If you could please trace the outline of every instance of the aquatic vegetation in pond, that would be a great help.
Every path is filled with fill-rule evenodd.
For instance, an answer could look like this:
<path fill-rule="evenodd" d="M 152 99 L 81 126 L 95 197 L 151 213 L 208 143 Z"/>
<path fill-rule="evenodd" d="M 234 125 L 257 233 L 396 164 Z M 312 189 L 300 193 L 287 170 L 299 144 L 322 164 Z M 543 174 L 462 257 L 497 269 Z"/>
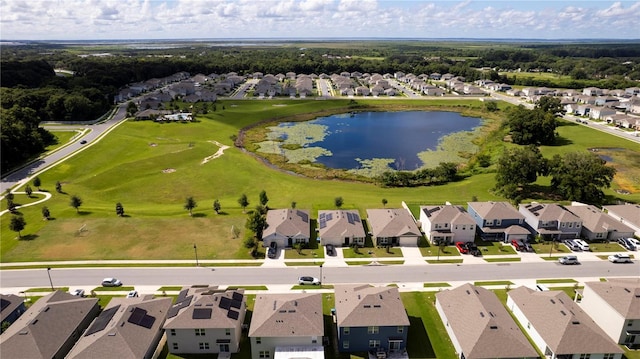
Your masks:
<path fill-rule="evenodd" d="M 473 155 L 478 151 L 478 146 L 473 143 L 474 138 L 476 138 L 476 133 L 469 131 L 463 131 L 444 136 L 440 140 L 436 150 L 428 150 L 418 153 L 418 156 L 424 164 L 421 168 L 436 168 L 441 162 L 464 163 Z"/>
<path fill-rule="evenodd" d="M 351 169 L 347 171 L 347 172 L 366 177 L 372 178 L 382 174 L 383 173 L 390 170 L 395 170 L 391 165 L 396 161 L 393 159 L 378 158 L 370 159 L 365 159 L 355 158 L 360 163 L 360 167 L 356 169 Z"/>

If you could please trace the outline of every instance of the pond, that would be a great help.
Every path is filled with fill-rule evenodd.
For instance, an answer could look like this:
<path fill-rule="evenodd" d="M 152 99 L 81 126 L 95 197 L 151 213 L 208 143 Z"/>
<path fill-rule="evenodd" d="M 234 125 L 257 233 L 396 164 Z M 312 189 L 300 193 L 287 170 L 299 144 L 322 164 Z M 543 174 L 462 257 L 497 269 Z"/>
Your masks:
<path fill-rule="evenodd" d="M 352 171 L 371 170 L 373 166 L 378 168 L 377 172 L 390 169 L 403 170 L 412 170 L 425 167 L 435 167 L 441 162 L 465 162 L 464 158 L 460 156 L 462 152 L 473 153 L 477 150 L 472 142 L 474 135 L 473 131 L 481 125 L 482 119 L 463 116 L 455 112 L 405 111 L 407 112 L 366 112 L 335 115 L 302 122 L 286 122 L 269 128 L 268 140 L 260 143 L 259 152 L 282 154 L 290 162 L 296 163 L 304 161 L 319 163 L 331 168 L 346 169 Z"/>

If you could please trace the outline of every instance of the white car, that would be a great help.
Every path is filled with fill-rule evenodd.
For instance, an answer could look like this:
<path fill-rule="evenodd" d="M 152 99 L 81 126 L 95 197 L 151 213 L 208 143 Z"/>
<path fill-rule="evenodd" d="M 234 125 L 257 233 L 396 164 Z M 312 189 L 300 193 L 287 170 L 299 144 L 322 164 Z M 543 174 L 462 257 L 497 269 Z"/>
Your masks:
<path fill-rule="evenodd" d="M 640 250 L 640 241 L 634 238 L 626 238 L 627 242 L 634 246 L 636 250 Z"/>
<path fill-rule="evenodd" d="M 613 263 L 631 263 L 632 261 L 629 255 L 625 254 L 616 254 L 608 256 L 608 260 Z"/>
<path fill-rule="evenodd" d="M 558 261 L 560 264 L 567 265 L 572 265 L 579 264 L 579 262 L 576 256 L 570 256 L 572 255 L 568 256 L 565 256 L 558 259 Z"/>
<path fill-rule="evenodd" d="M 104 278 L 102 282 L 102 286 L 105 287 L 117 287 L 122 286 L 122 282 L 119 280 L 115 278 Z"/>
<path fill-rule="evenodd" d="M 574 239 L 573 242 L 578 245 L 579 248 L 583 251 L 590 251 L 590 249 L 589 244 L 585 241 L 581 239 Z"/>
<path fill-rule="evenodd" d="M 299 277 L 298 282 L 299 285 L 320 285 L 321 283 L 319 279 L 314 277 L 306 276 L 301 276 L 303 277 Z"/>
<path fill-rule="evenodd" d="M 75 296 L 84 297 L 85 297 L 85 291 L 82 289 L 76 289 L 69 293 Z"/>
<path fill-rule="evenodd" d="M 139 296 L 137 291 L 135 290 L 130 291 L 127 295 L 127 298 L 134 298 Z"/>

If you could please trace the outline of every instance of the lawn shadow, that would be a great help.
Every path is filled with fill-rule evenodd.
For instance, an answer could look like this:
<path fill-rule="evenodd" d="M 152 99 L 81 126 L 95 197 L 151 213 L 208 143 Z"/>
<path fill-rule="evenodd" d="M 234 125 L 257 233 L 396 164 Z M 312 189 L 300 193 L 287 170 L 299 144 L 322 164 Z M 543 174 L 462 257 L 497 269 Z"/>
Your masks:
<path fill-rule="evenodd" d="M 410 330 L 408 331 L 407 346 L 407 351 L 410 358 L 437 358 L 425 328 L 422 318 L 419 317 L 409 316 L 410 326 Z"/>
<path fill-rule="evenodd" d="M 575 142 L 565 137 L 559 136 L 555 139 L 554 143 L 549 145 L 549 146 L 554 147 L 558 147 L 572 144 Z"/>
<path fill-rule="evenodd" d="M 92 214 L 92 212 L 90 211 L 78 211 L 77 214 L 82 216 L 86 216 Z"/>
<path fill-rule="evenodd" d="M 19 239 L 21 241 L 29 241 L 37 239 L 39 236 L 36 234 L 30 234 L 26 235 L 22 235 Z"/>
<path fill-rule="evenodd" d="M 201 218 L 206 217 L 208 216 L 204 213 L 196 213 L 191 217 L 197 218 Z"/>
<path fill-rule="evenodd" d="M 218 215 L 224 216 L 228 215 L 228 213 L 223 211 L 219 211 L 219 212 L 215 214 Z"/>

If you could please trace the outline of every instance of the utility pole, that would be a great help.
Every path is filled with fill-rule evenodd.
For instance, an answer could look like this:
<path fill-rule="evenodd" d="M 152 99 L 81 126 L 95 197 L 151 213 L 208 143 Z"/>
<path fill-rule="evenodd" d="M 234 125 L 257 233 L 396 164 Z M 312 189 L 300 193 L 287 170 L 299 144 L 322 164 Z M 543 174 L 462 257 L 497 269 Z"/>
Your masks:
<path fill-rule="evenodd" d="M 195 254 L 196 266 L 199 266 L 198 256 L 197 251 L 197 247 L 195 243 L 193 246 Z"/>

